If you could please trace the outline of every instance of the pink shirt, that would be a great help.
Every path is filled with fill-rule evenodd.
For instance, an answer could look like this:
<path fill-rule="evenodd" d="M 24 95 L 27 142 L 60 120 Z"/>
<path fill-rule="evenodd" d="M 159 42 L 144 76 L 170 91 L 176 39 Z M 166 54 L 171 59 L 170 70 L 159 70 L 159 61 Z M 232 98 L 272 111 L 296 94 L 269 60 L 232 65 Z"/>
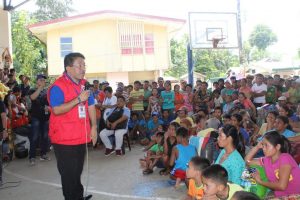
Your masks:
<path fill-rule="evenodd" d="M 287 195 L 296 194 L 300 194 L 300 169 L 297 164 L 296 162 L 290 154 L 286 153 L 282 153 L 279 158 L 279 159 L 272 163 L 272 161 L 271 157 L 266 157 L 262 158 L 262 163 L 260 163 L 264 166 L 266 173 L 269 182 L 273 182 L 278 181 L 279 177 L 278 173 L 279 171 L 280 166 L 286 165 L 290 165 L 292 169 L 291 170 L 289 181 L 287 188 L 283 191 L 274 191 L 276 197 L 287 196 Z"/>
<path fill-rule="evenodd" d="M 189 113 L 190 112 L 193 111 L 193 106 L 189 101 L 189 96 L 193 94 L 191 93 L 189 94 L 185 92 L 183 93 L 184 105 L 187 109 Z"/>

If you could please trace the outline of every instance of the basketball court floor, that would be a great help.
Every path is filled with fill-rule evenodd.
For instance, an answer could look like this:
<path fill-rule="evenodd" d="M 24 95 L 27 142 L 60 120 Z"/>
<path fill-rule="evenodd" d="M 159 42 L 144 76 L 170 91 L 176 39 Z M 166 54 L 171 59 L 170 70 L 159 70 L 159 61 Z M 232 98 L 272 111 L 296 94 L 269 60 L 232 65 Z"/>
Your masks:
<path fill-rule="evenodd" d="M 139 158 L 143 157 L 144 153 L 141 146 L 135 145 L 131 151 L 126 150 L 126 154 L 122 157 L 118 157 L 113 154 L 109 157 L 105 157 L 103 148 L 93 149 L 89 148 L 89 171 L 87 171 L 87 162 L 85 162 L 85 166 L 82 178 L 82 182 L 85 188 L 88 183 L 88 193 L 93 195 L 93 200 L 114 200 L 147 199 L 152 200 L 183 199 L 185 195 L 186 191 L 185 187 L 176 190 L 168 183 L 169 177 L 159 175 L 159 169 L 155 169 L 154 173 L 150 175 L 143 175 L 138 162 Z M 3 176 L 3 183 L 7 182 L 0 190 L 0 195 L 1 199 L 10 200 L 63 200 L 60 182 L 60 177 L 57 170 L 55 157 L 53 152 L 50 152 L 51 161 L 40 161 L 37 159 L 35 166 L 30 166 L 27 159 L 15 159 L 11 162 L 5 165 Z"/>

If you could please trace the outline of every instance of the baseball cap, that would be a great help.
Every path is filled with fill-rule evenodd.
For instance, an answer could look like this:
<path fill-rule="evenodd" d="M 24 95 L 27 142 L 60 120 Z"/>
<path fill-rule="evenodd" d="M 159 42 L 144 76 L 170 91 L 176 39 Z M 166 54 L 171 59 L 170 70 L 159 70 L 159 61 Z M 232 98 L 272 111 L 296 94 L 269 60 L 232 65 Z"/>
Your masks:
<path fill-rule="evenodd" d="M 42 74 L 38 74 L 36 77 L 36 80 L 38 80 L 42 78 L 44 79 L 48 79 L 47 78 L 46 76 Z"/>
<path fill-rule="evenodd" d="M 286 101 L 288 99 L 284 96 L 282 96 L 277 99 L 280 101 Z"/>
<path fill-rule="evenodd" d="M 154 113 L 153 111 L 151 115 L 153 116 L 151 117 L 155 116 L 159 116 L 159 113 L 154 111 Z"/>

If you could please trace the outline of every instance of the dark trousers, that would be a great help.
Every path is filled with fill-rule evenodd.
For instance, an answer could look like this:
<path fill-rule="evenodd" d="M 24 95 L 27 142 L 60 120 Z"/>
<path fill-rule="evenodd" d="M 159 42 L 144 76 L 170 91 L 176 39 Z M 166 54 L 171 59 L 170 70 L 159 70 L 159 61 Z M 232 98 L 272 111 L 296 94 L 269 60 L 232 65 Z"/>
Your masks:
<path fill-rule="evenodd" d="M 41 120 L 37 118 L 32 117 L 31 122 L 31 128 L 30 145 L 29 158 L 35 158 L 36 156 L 36 147 L 39 140 L 40 142 L 40 146 L 41 152 L 40 154 L 41 156 L 46 154 L 48 149 L 48 138 L 49 122 L 44 120 Z"/>
<path fill-rule="evenodd" d="M 83 199 L 83 194 L 84 190 L 81 181 L 81 176 L 83 169 L 85 154 L 86 148 L 86 144 L 78 145 L 65 145 L 53 144 L 55 154 L 57 161 L 57 167 L 59 172 L 61 176 L 61 180 L 63 193 L 65 200 L 78 200 Z"/>

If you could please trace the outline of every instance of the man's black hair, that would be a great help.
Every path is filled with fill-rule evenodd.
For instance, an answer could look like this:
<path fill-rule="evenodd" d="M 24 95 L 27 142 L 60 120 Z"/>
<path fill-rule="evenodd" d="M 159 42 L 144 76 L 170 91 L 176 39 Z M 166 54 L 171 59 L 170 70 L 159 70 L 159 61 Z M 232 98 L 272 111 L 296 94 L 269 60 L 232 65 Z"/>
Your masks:
<path fill-rule="evenodd" d="M 126 100 L 124 96 L 120 95 L 120 97 L 119 95 L 117 99 L 119 99 L 119 98 L 123 100 L 125 103 L 126 101 Z"/>
<path fill-rule="evenodd" d="M 106 92 L 112 93 L 112 88 L 109 86 L 105 88 L 104 91 L 104 92 L 108 91 Z"/>
<path fill-rule="evenodd" d="M 77 52 L 72 52 L 74 53 L 70 53 L 65 56 L 64 61 L 64 68 L 66 72 L 66 67 L 68 66 L 72 66 L 74 62 L 75 59 L 77 58 L 81 58 L 85 59 L 85 58 L 82 54 Z"/>
<path fill-rule="evenodd" d="M 137 84 L 142 85 L 140 81 L 134 81 L 134 85 Z"/>
<path fill-rule="evenodd" d="M 176 136 L 179 136 L 183 138 L 187 138 L 188 136 L 188 129 L 187 129 L 183 127 L 179 127 L 176 131 Z"/>
<path fill-rule="evenodd" d="M 209 179 L 216 183 L 222 184 L 222 185 L 226 186 L 228 181 L 228 173 L 224 167 L 218 164 L 214 164 L 207 168 L 202 172 L 202 176 L 206 179 Z"/>
<path fill-rule="evenodd" d="M 190 162 L 193 163 L 194 166 L 196 170 L 201 172 L 205 169 L 210 166 L 210 162 L 207 158 L 196 156 L 192 158 Z"/>

